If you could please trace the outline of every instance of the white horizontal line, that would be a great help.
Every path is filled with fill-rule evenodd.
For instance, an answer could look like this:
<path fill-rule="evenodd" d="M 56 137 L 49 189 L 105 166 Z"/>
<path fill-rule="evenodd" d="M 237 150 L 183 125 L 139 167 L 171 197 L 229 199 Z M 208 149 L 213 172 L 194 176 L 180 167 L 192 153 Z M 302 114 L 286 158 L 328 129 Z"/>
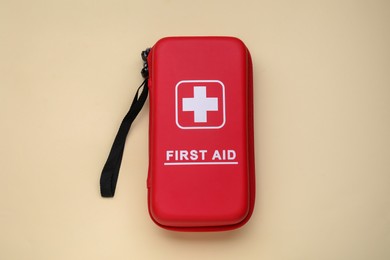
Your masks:
<path fill-rule="evenodd" d="M 229 165 L 238 164 L 238 162 L 165 162 L 164 165 Z"/>

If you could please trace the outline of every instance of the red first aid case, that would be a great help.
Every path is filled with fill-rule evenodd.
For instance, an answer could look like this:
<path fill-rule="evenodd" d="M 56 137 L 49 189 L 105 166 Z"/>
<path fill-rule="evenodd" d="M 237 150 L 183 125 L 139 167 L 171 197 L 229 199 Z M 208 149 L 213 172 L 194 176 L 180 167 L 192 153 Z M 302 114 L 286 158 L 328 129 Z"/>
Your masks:
<path fill-rule="evenodd" d="M 255 201 L 255 174 L 253 112 L 253 86 L 252 63 L 250 53 L 242 41 L 233 37 L 168 37 L 160 40 L 150 49 L 141 53 L 145 65 L 141 73 L 145 80 L 138 90 L 130 109 L 121 125 L 102 173 L 100 182 L 102 197 L 110 197 L 114 195 L 127 133 L 133 121 L 141 109 L 150 92 L 149 149 L 149 169 L 147 181 L 149 213 L 154 222 L 165 229 L 180 231 L 221 231 L 235 229 L 245 224 L 252 215 Z M 137 94 L 143 86 L 142 94 Z"/>
<path fill-rule="evenodd" d="M 241 40 L 231 37 L 168 37 L 160 40 L 152 48 L 148 57 L 150 102 L 149 149 L 148 199 L 150 215 L 156 224 L 164 228 L 179 231 L 207 231 L 230 230 L 241 226 L 247 222 L 253 211 L 255 196 L 254 148 L 253 125 L 253 86 L 251 57 L 247 48 Z"/>

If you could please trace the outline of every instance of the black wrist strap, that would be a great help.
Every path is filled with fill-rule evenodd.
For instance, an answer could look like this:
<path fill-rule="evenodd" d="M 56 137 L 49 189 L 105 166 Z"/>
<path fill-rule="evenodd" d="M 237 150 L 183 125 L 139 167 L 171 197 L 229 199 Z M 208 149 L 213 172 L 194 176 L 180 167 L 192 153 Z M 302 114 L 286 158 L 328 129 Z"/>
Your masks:
<path fill-rule="evenodd" d="M 120 168 L 127 135 L 132 124 L 134 120 L 138 114 L 141 110 L 147 98 L 148 94 L 148 85 L 146 78 L 138 89 L 130 108 L 123 120 L 114 141 L 110 152 L 101 174 L 100 183 L 100 189 L 102 197 L 112 197 L 114 196 Z M 139 96 L 140 89 L 143 87 L 141 94 Z"/>
<path fill-rule="evenodd" d="M 148 81 L 149 73 L 147 61 L 147 58 L 150 51 L 150 47 L 141 53 L 141 56 L 144 62 L 144 65 L 141 71 L 142 76 L 145 80 L 143 82 L 139 87 L 134 98 L 130 108 L 123 120 L 116 136 L 106 162 L 103 168 L 100 179 L 100 189 L 102 197 L 112 197 L 114 196 L 123 154 L 127 135 L 133 122 L 141 110 L 147 98 L 148 94 Z M 142 88 L 142 92 L 139 94 L 141 88 Z"/>

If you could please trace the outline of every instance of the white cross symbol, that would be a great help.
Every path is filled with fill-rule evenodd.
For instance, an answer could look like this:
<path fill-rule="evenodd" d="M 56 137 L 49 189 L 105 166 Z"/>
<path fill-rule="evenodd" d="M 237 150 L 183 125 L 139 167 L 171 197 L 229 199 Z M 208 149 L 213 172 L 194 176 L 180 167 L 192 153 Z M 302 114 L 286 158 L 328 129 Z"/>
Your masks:
<path fill-rule="evenodd" d="M 193 111 L 194 113 L 194 122 L 198 123 L 207 122 L 207 111 L 218 111 L 218 98 L 207 98 L 206 93 L 206 87 L 204 86 L 196 86 L 193 88 L 194 92 L 194 97 L 192 98 L 183 98 L 183 111 Z"/>

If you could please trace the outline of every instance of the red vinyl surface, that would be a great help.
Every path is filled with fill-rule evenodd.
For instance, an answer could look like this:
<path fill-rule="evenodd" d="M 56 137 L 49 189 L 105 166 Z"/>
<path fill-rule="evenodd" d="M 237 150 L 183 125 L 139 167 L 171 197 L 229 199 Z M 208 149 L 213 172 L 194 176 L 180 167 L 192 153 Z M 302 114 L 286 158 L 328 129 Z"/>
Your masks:
<path fill-rule="evenodd" d="M 151 217 L 156 223 L 164 228 L 181 231 L 207 231 L 232 229 L 243 225 L 250 217 L 253 210 L 255 190 L 253 132 L 253 122 L 252 65 L 249 52 L 241 41 L 232 37 L 169 37 L 158 41 L 153 47 L 148 59 L 150 74 L 149 83 L 150 97 L 149 164 L 148 186 L 149 208 Z"/>

